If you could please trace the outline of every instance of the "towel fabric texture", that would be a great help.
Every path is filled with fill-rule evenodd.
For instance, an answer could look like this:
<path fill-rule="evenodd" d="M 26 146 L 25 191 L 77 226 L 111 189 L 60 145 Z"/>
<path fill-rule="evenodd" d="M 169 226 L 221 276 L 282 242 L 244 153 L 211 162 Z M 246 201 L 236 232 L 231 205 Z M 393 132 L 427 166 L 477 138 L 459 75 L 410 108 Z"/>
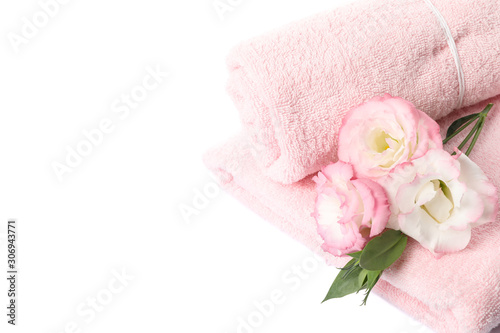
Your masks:
<path fill-rule="evenodd" d="M 424 0 L 361 0 L 348 6 L 314 16 L 245 42 L 233 49 L 228 58 L 229 75 L 228 90 L 239 110 L 246 136 L 250 139 L 257 165 L 269 178 L 285 184 L 293 183 L 317 171 L 326 163 L 336 156 L 338 130 L 345 112 L 375 95 L 386 93 L 407 99 L 436 120 L 457 108 L 459 89 L 456 66 L 444 32 L 436 16 Z M 495 96 L 500 89 L 500 0 L 431 0 L 447 22 L 457 46 L 465 77 L 465 107 Z"/>
<path fill-rule="evenodd" d="M 312 214 L 316 194 L 312 176 L 324 165 L 337 160 L 338 130 L 347 111 L 376 95 L 389 94 L 407 99 L 440 123 L 443 133 L 453 120 L 470 113 L 481 111 L 489 101 L 497 103 L 489 115 L 480 138 L 471 156 L 498 188 L 500 184 L 500 155 L 497 150 L 500 139 L 500 15 L 500 0 L 431 0 L 446 21 L 457 46 L 465 78 L 464 107 L 458 110 L 459 84 L 456 65 L 439 21 L 425 0 L 362 0 L 345 7 L 311 17 L 241 44 L 232 50 L 228 58 L 229 75 L 228 90 L 240 113 L 244 130 L 242 134 L 206 154 L 205 161 L 225 189 L 263 217 L 338 267 L 345 263 L 345 258 L 337 258 L 321 249 L 322 240 L 316 231 L 316 224 Z M 374 291 L 438 332 L 471 333 L 487 333 L 500 323 L 500 218 L 493 222 L 474 229 L 472 239 L 466 250 L 437 259 L 411 238 L 402 257 L 384 273 Z M 450 152 L 466 134 L 462 132 L 445 147 Z"/>
<path fill-rule="evenodd" d="M 437 259 L 427 250 L 411 239 L 403 255 L 395 264 L 385 271 L 374 291 L 418 320 L 439 332 L 470 333 L 487 333 L 500 323 L 500 217 L 496 221 L 474 229 L 472 239 L 466 250 Z M 291 185 L 284 185 L 271 180 L 257 167 L 246 138 L 242 136 L 232 139 L 224 145 L 206 154 L 205 163 L 218 178 L 223 188 L 270 222 L 323 257 L 329 263 L 338 267 L 344 264 L 346 260 L 335 257 L 321 249 L 322 240 L 316 231 L 315 219 L 310 215 L 314 208 L 315 193 L 315 185 L 310 176 Z M 480 137 L 470 157 L 478 164 L 498 189 L 500 185 L 500 155 L 497 150 L 500 138 L 500 95 L 489 102 L 494 102 L 495 106 L 490 112 Z M 439 121 L 442 129 L 442 135 L 451 122 L 467 114 L 481 111 L 488 102 L 483 103 L 457 111 Z M 461 142 L 467 133 L 461 133 L 444 147 L 449 152 Z"/>

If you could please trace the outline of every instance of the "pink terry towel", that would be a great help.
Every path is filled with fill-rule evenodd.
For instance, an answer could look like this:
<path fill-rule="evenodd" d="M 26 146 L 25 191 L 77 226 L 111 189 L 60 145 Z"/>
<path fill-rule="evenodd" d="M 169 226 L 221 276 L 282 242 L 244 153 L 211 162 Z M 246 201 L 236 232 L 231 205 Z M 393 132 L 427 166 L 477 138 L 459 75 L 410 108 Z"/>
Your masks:
<path fill-rule="evenodd" d="M 290 184 L 316 171 L 336 154 L 337 144 L 335 139 L 344 112 L 376 94 L 387 93 L 407 99 L 436 120 L 458 107 L 459 86 L 456 66 L 444 32 L 436 16 L 424 0 L 361 0 L 349 6 L 311 17 L 260 37 L 245 42 L 235 48 L 228 57 L 229 77 L 228 90 L 240 112 L 245 132 L 254 147 L 257 163 L 265 175 L 281 183 Z M 468 106 L 495 96 L 500 89 L 500 0 L 431 0 L 447 22 L 457 46 L 465 77 L 466 91 L 463 106 Z"/>
<path fill-rule="evenodd" d="M 470 333 L 487 333 L 500 323 L 500 216 L 496 221 L 474 229 L 471 243 L 463 251 L 437 259 L 427 250 L 411 239 L 402 257 L 384 273 L 376 288 L 377 293 L 415 318 L 439 332 Z M 251 157 L 250 146 L 244 137 L 239 137 L 205 155 L 205 162 L 218 178 L 225 189 L 263 217 L 326 259 L 329 264 L 338 265 L 346 261 L 324 252 L 320 247 L 322 241 L 316 230 L 315 220 L 310 216 L 314 208 L 315 186 L 310 176 L 292 185 L 285 185 L 269 180 L 263 172 L 255 167 L 255 160 Z M 484 171 L 496 186 L 500 187 L 500 155 L 497 150 L 500 138 L 500 95 L 491 101 L 497 104 L 490 112 L 479 140 L 470 156 Z M 482 110 L 487 102 L 457 111 L 440 121 L 443 133 L 452 121 L 464 115 Z M 464 137 L 465 132 L 444 147 L 450 152 Z M 325 292 L 330 287 L 325 285 Z"/>

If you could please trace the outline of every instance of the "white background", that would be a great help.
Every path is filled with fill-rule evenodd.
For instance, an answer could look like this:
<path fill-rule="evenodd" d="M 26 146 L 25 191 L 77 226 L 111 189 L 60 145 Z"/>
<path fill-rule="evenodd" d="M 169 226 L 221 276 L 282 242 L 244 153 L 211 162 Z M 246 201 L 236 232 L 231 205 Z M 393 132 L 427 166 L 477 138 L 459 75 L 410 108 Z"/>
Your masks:
<path fill-rule="evenodd" d="M 188 220 L 179 213 L 179 207 L 192 206 L 198 191 L 215 188 L 201 160 L 203 152 L 239 131 L 240 125 L 237 113 L 225 91 L 226 76 L 225 57 L 232 46 L 245 39 L 314 13 L 332 8 L 348 1 L 316 0 L 298 1 L 232 0 L 231 10 L 219 16 L 211 0 L 172 1 L 144 0 L 73 0 L 61 5 L 45 23 L 40 3 L 33 0 L 17 0 L 0 3 L 0 23 L 2 38 L 0 49 L 0 254 L 2 277 L 6 270 L 6 248 L 5 235 L 7 218 L 16 218 L 18 225 L 18 327 L 6 325 L 7 285 L 5 277 L 0 284 L 0 332 L 202 332 L 235 333 L 242 322 L 253 324 L 238 332 L 394 332 L 421 333 L 430 331 L 375 295 L 371 295 L 367 307 L 360 307 L 362 294 L 320 304 L 337 271 L 314 260 L 308 250 L 273 227 L 224 192 L 213 196 Z M 54 163 L 66 163 L 67 149 L 76 149 L 85 139 L 83 132 L 95 130 L 104 118 L 113 122 L 113 130 L 92 146 L 92 151 L 59 180 L 53 168 Z M 147 68 L 159 69 L 170 74 L 128 114 L 114 112 L 123 95 L 138 89 L 148 74 Z M 15 47 L 11 39 L 27 32 L 23 18 L 33 23 L 34 17 L 44 25 Z M 280 303 L 271 307 L 268 303 L 272 293 L 281 293 Z M 123 271 L 131 278 L 122 285 L 113 276 Z M 94 310 L 89 305 L 93 298 L 100 302 Z M 266 305 L 259 315 L 255 302 Z"/>

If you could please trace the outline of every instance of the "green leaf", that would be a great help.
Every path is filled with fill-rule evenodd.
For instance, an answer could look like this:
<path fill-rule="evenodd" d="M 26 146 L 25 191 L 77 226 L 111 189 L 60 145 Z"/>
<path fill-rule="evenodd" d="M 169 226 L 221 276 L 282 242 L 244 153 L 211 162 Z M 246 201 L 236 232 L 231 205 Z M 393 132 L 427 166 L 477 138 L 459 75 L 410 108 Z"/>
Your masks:
<path fill-rule="evenodd" d="M 346 255 L 353 257 L 351 258 L 359 259 L 361 255 L 362 251 L 357 251 L 359 252 L 356 252 L 348 254 Z"/>
<path fill-rule="evenodd" d="M 361 305 L 366 305 L 367 300 L 370 293 L 380 278 L 381 276 L 383 271 L 368 271 L 367 278 L 366 286 L 365 287 L 367 290 L 365 294 L 365 297 Z"/>
<path fill-rule="evenodd" d="M 443 140 L 443 144 L 445 144 L 459 133 L 466 128 L 471 124 L 477 119 L 477 122 L 469 133 L 458 147 L 459 150 L 463 150 L 462 149 L 472 137 L 474 135 L 473 141 L 465 154 L 469 155 L 480 134 L 486 118 L 489 112 L 494 105 L 491 103 L 486 106 L 484 110 L 479 113 L 469 115 L 461 118 L 457 120 L 452 124 L 448 130 L 446 138 Z M 452 155 L 456 155 L 455 151 Z"/>
<path fill-rule="evenodd" d="M 372 271 L 370 271 L 363 269 L 362 270 L 359 275 L 359 282 L 361 286 L 362 289 L 366 287 L 366 283 L 368 282 L 368 277 L 367 279 L 368 273 Z"/>
<path fill-rule="evenodd" d="M 372 271 L 368 271 L 367 269 L 367 276 L 368 286 L 373 286 L 376 284 L 376 280 L 377 282 L 379 276 L 381 275 L 382 271 L 380 270 Z"/>
<path fill-rule="evenodd" d="M 449 127 L 446 134 L 446 138 L 450 137 L 451 136 L 456 133 L 456 132 L 458 133 L 469 125 L 470 125 L 470 123 L 462 128 L 460 127 L 465 124 L 469 121 L 473 119 L 475 119 L 479 117 L 479 113 L 474 113 L 476 114 L 471 114 L 458 119 L 459 120 L 454 121 Z M 461 130 L 457 132 L 457 131 L 457 130 L 461 128 L 462 129 Z"/>
<path fill-rule="evenodd" d="M 380 271 L 385 269 L 392 265 L 402 254 L 407 244 L 407 236 L 400 232 L 400 231 L 389 229 L 379 236 L 374 238 L 367 243 L 359 260 L 359 264 L 362 268 L 373 271 Z"/>
<path fill-rule="evenodd" d="M 357 263 L 357 259 L 352 259 L 346 266 L 350 264 L 355 264 L 350 272 L 347 276 L 341 270 L 338 274 L 331 286 L 325 298 L 322 302 L 326 301 L 333 298 L 340 298 L 352 293 L 356 293 L 360 290 L 362 286 L 359 282 L 359 275 L 363 270 Z"/>

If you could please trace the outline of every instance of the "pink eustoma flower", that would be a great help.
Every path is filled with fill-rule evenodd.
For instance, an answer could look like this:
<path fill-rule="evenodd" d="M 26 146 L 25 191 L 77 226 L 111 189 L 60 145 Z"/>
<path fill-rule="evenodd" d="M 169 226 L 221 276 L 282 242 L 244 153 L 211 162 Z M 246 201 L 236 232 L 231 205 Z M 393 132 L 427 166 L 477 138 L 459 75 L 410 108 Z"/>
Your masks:
<path fill-rule="evenodd" d="M 317 229 L 324 242 L 322 248 L 336 256 L 340 256 L 362 250 L 368 240 L 382 232 L 386 226 L 390 213 L 389 203 L 384 189 L 377 183 L 369 179 L 357 179 L 353 177 L 353 168 L 349 163 L 338 162 L 325 167 L 312 179 L 316 182 L 317 198 L 313 215 L 317 222 Z"/>
<path fill-rule="evenodd" d="M 356 176 L 374 179 L 386 175 L 398 165 L 423 156 L 429 149 L 442 148 L 442 140 L 440 135 L 439 126 L 436 122 L 409 102 L 401 98 L 385 94 L 371 99 L 348 112 L 344 118 L 339 133 L 339 145 L 338 154 L 339 160 L 350 163 L 354 166 Z"/>

